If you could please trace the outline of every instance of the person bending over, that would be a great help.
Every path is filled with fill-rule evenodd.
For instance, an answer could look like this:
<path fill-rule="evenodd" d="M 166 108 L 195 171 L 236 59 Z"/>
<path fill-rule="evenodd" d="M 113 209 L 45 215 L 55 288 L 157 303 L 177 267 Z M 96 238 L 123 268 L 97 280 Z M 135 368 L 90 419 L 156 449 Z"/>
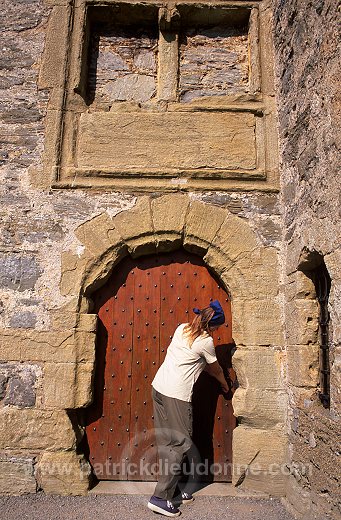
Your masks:
<path fill-rule="evenodd" d="M 158 370 L 152 382 L 152 392 L 154 412 L 154 425 L 159 457 L 159 475 L 155 490 L 147 505 L 153 511 L 171 517 L 180 515 L 180 510 L 173 504 L 175 491 L 181 474 L 181 466 L 184 456 L 194 449 L 191 437 L 192 433 L 192 401 L 193 387 L 200 374 L 204 369 L 219 381 L 223 392 L 228 392 L 229 388 L 224 376 L 223 371 L 217 360 L 212 334 L 217 328 L 225 322 L 224 312 L 217 299 L 201 310 L 196 308 L 192 310 L 196 315 L 191 323 L 180 324 L 176 329 L 166 354 L 164 361 Z M 194 501 L 192 494 L 183 491 L 180 498 L 182 503 Z"/>

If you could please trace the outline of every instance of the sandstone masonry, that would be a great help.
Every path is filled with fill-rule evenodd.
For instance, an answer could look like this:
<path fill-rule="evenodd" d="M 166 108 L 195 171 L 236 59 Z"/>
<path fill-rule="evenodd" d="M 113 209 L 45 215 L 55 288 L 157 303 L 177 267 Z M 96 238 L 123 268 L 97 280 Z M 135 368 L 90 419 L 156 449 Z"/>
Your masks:
<path fill-rule="evenodd" d="M 340 410 L 340 266 L 340 224 L 337 160 L 339 146 L 334 128 L 338 113 L 337 6 L 331 0 L 306 2 L 267 0 L 195 3 L 182 1 L 175 7 L 148 2 L 144 4 L 74 0 L 33 0 L 26 3 L 4 0 L 1 15 L 2 34 L 0 126 L 1 130 L 0 359 L 0 492 L 7 495 L 34 492 L 86 495 L 93 482 L 91 466 L 82 448 L 86 439 L 83 414 L 93 399 L 97 317 L 92 311 L 92 295 L 125 258 L 173 251 L 181 247 L 201 257 L 232 294 L 233 337 L 237 348 L 232 360 L 239 384 L 232 400 L 238 423 L 233 436 L 234 484 L 238 489 L 282 497 L 298 518 L 321 520 L 338 518 L 337 442 Z M 319 400 L 319 309 L 315 288 L 309 276 L 311 257 L 323 257 L 332 281 L 329 303 L 330 329 L 331 405 L 325 410 Z M 241 477 L 240 467 L 248 468 Z"/>

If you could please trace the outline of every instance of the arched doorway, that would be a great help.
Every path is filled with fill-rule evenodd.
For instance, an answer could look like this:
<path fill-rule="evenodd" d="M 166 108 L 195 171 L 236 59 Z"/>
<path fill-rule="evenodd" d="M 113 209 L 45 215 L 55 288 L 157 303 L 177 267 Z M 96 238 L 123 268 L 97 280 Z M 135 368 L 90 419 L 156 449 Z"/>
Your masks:
<path fill-rule="evenodd" d="M 180 250 L 172 253 L 141 257 L 136 260 L 126 257 L 116 268 L 104 287 L 92 295 L 99 322 L 96 350 L 96 364 L 93 404 L 86 409 L 86 436 L 88 444 L 89 461 L 97 478 L 103 480 L 156 480 L 157 453 L 153 433 L 153 412 L 151 394 L 151 382 L 166 353 L 167 347 L 176 326 L 193 318 L 192 307 L 204 307 L 212 299 L 219 299 L 223 306 L 227 317 L 227 324 L 214 333 L 218 360 L 231 380 L 231 391 L 227 398 L 221 394 L 219 384 L 204 372 L 196 383 L 193 398 L 193 439 L 201 455 L 204 464 L 202 473 L 206 480 L 231 481 L 232 443 L 232 431 L 236 424 L 231 403 L 233 382 L 236 377 L 231 367 L 231 353 L 233 346 L 231 326 L 231 305 L 226 291 L 209 271 L 201 258 Z"/>

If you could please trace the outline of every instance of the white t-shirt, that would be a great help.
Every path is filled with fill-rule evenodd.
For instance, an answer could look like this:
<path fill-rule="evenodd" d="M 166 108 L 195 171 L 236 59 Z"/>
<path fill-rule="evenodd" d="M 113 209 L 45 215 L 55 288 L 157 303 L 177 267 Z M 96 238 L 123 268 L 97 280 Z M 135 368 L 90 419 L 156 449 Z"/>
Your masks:
<path fill-rule="evenodd" d="M 186 324 L 181 324 L 177 328 L 174 333 L 172 340 L 167 350 L 166 356 L 163 363 L 159 368 L 152 382 L 152 386 L 163 395 L 189 402 L 192 400 L 193 386 L 200 374 L 204 369 L 207 363 L 210 364 L 217 361 L 214 344 L 212 337 L 205 333 L 194 340 L 190 348 L 187 338 L 182 332 Z"/>

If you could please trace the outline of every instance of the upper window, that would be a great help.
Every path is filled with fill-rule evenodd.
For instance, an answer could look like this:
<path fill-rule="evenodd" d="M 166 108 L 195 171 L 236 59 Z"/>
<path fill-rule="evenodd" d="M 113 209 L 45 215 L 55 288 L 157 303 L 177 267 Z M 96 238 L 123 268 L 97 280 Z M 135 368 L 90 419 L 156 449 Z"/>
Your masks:
<path fill-rule="evenodd" d="M 225 6 L 179 2 L 175 7 L 149 2 L 144 4 L 120 1 L 79 0 L 77 9 L 59 6 L 57 1 L 50 22 L 42 78 L 53 91 L 49 113 L 51 122 L 48 128 L 51 135 L 45 163 L 53 172 L 55 187 L 95 186 L 152 190 L 197 189 L 278 189 L 275 112 L 271 71 L 271 53 L 269 20 L 258 1 Z M 58 66 L 64 76 L 56 83 L 47 74 L 49 67 L 54 75 Z M 62 9 L 66 20 L 61 21 Z"/>

